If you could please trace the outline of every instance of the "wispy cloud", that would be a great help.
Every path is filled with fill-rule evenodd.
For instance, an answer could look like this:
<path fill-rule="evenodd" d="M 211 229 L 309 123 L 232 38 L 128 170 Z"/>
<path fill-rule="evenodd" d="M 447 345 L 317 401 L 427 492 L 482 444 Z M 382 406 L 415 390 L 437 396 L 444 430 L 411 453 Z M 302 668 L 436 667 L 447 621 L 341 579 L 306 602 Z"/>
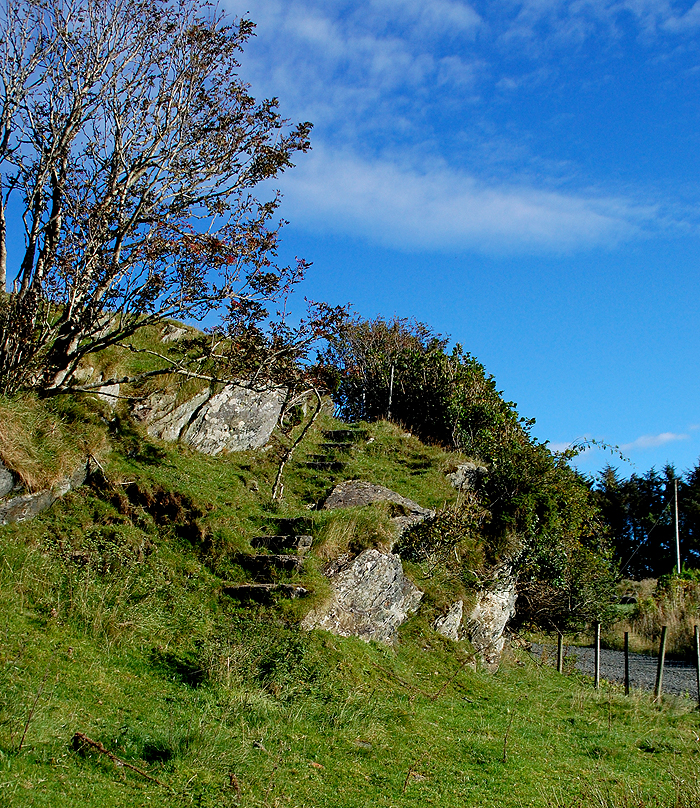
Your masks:
<path fill-rule="evenodd" d="M 467 3 L 457 0 L 370 0 L 370 5 L 374 13 L 381 19 L 396 19 L 398 15 L 403 20 L 404 25 L 408 24 L 423 35 L 443 33 L 473 35 L 482 22 L 480 15 Z"/>
<path fill-rule="evenodd" d="M 681 34 L 692 31 L 700 25 L 700 2 L 696 2 L 690 9 L 684 8 L 687 4 L 670 0 L 588 0 L 584 2 L 573 2 L 569 0 L 524 0 L 516 6 L 517 12 L 504 20 L 501 37 L 510 43 L 520 41 L 522 47 L 541 52 L 548 48 L 581 43 L 591 37 L 606 36 L 614 40 L 622 36 L 621 20 L 625 17 L 635 19 L 639 34 L 647 38 L 665 34 Z"/>
<path fill-rule="evenodd" d="M 687 440 L 690 436 L 686 433 L 679 433 L 666 432 L 656 435 L 644 435 L 629 443 L 619 447 L 624 452 L 654 448 L 659 447 L 672 442 Z"/>
<path fill-rule="evenodd" d="M 673 15 L 667 16 L 663 21 L 662 26 L 665 30 L 673 32 L 683 32 L 692 30 L 700 27 L 700 2 L 696 2 L 693 6 L 684 13 L 677 16 Z"/>
<path fill-rule="evenodd" d="M 282 188 L 295 222 L 316 228 L 362 235 L 395 247 L 441 249 L 468 248 L 507 251 L 523 247 L 558 250 L 603 242 L 608 243 L 629 236 L 655 213 L 654 209 L 634 206 L 624 200 L 553 192 L 520 185 L 485 185 L 466 173 L 433 166 L 421 168 L 380 159 L 367 160 L 351 154 L 320 149 L 283 179 Z"/>
<path fill-rule="evenodd" d="M 541 249 L 556 251 L 603 244 L 612 245 L 658 227 L 672 226 L 685 215 L 672 216 L 668 204 L 647 204 L 643 199 L 661 194 L 605 188 L 611 177 L 601 176 L 597 190 L 571 160 L 556 159 L 553 149 L 539 155 L 528 131 L 502 123 L 500 110 L 533 92 L 544 92 L 557 81 L 558 58 L 527 59 L 531 41 L 541 46 L 585 39 L 604 22 L 612 32 L 614 20 L 623 12 L 637 20 L 639 29 L 658 31 L 665 25 L 689 25 L 694 13 L 669 0 L 535 0 L 486 2 L 455 0 L 266 0 L 223 0 L 234 13 L 249 14 L 259 25 L 260 36 L 243 55 L 244 72 L 258 94 L 279 96 L 289 119 L 314 121 L 314 152 L 282 181 L 291 218 L 320 230 L 356 233 L 392 246 L 419 248 Z"/>

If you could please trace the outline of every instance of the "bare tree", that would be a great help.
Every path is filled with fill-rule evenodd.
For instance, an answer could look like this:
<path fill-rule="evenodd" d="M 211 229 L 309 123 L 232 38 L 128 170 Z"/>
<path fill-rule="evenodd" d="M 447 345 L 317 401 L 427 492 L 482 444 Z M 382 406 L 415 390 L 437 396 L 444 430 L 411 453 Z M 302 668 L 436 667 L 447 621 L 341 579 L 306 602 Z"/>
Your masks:
<path fill-rule="evenodd" d="M 292 154 L 309 148 L 310 123 L 290 127 L 279 115 L 276 98 L 257 103 L 239 74 L 238 55 L 255 28 L 247 18 L 231 23 L 204 0 L 4 0 L 0 14 L 0 391 L 7 393 L 29 384 L 47 391 L 65 389 L 83 356 L 124 340 L 136 330 L 164 317 L 197 319 L 218 310 L 228 335 L 254 330 L 267 317 L 269 303 L 283 297 L 299 279 L 306 264 L 280 268 L 275 262 L 279 223 L 274 221 L 278 197 L 262 203 L 253 194 L 254 186 L 290 167 Z M 7 219 L 19 205 L 22 212 L 25 250 L 17 266 L 7 267 Z M 5 272 L 13 291 L 5 295 Z"/>

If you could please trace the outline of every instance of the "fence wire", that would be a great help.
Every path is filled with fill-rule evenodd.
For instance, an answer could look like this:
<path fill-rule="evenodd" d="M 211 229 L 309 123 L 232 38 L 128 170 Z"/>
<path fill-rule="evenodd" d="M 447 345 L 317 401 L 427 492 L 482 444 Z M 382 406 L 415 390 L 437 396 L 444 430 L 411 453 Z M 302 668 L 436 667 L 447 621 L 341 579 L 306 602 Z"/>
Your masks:
<path fill-rule="evenodd" d="M 697 699 L 697 674 L 694 666 L 685 662 L 666 658 L 664 667 L 663 692 L 678 695 L 687 695 L 693 699 Z M 654 690 L 658 660 L 657 656 L 629 653 L 630 687 L 651 691 Z M 624 652 L 601 648 L 600 657 L 600 673 L 601 679 L 617 683 L 624 684 Z M 594 676 L 594 647 L 564 646 L 565 669 L 573 667 L 579 672 Z M 557 661 L 557 649 L 555 645 L 541 645 L 533 643 L 531 647 L 532 653 L 546 663 L 555 666 Z"/>

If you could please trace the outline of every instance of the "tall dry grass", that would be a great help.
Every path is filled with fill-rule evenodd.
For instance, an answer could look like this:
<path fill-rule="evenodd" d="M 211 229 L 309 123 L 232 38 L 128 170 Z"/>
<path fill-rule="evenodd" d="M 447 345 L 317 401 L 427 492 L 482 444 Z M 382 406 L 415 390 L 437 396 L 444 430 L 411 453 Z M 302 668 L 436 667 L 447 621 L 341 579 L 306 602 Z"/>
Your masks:
<path fill-rule="evenodd" d="M 694 651 L 694 636 L 695 626 L 700 624 L 700 581 L 690 576 L 682 577 L 673 576 L 657 581 L 651 578 L 628 587 L 636 592 L 637 603 L 629 617 L 613 626 L 608 633 L 611 646 L 619 645 L 625 631 L 629 632 L 631 650 L 644 653 L 657 653 L 662 627 L 667 625 L 667 653 L 681 657 L 690 657 Z"/>
<path fill-rule="evenodd" d="M 24 488 L 30 492 L 48 488 L 74 472 L 79 464 L 90 454 L 96 454 L 105 444 L 105 430 L 99 419 L 98 413 L 90 410 L 92 402 L 71 400 L 67 396 L 60 400 L 45 402 L 32 395 L 27 394 L 10 398 L 0 397 L 0 461 L 18 477 Z"/>
<path fill-rule="evenodd" d="M 318 554 L 325 562 L 335 559 L 347 553 L 356 554 L 370 547 L 375 547 L 385 551 L 390 549 L 396 539 L 396 528 L 390 518 L 390 503 L 374 503 L 369 506 L 358 508 L 339 509 L 329 514 L 328 518 L 321 527 Z"/>

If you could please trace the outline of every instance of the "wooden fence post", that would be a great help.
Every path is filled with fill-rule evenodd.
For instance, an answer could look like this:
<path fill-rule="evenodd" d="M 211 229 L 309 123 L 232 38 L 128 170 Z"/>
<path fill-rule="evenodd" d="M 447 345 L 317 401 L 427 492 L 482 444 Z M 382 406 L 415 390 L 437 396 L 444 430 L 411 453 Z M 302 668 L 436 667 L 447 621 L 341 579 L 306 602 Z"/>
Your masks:
<path fill-rule="evenodd" d="M 630 688 L 629 660 L 629 632 L 624 632 L 624 653 L 625 675 L 625 695 L 628 696 Z"/>
<path fill-rule="evenodd" d="M 596 621 L 595 626 L 595 662 L 594 685 L 597 690 L 600 685 L 600 648 L 601 626 L 600 621 Z"/>
<path fill-rule="evenodd" d="M 657 669 L 656 682 L 654 690 L 654 697 L 655 701 L 661 700 L 662 690 L 664 666 L 666 647 L 667 626 L 662 626 L 662 631 L 661 635 L 659 652 Z"/>
<path fill-rule="evenodd" d="M 561 632 L 558 635 L 557 660 L 557 670 L 560 675 L 563 671 L 563 636 Z"/>

